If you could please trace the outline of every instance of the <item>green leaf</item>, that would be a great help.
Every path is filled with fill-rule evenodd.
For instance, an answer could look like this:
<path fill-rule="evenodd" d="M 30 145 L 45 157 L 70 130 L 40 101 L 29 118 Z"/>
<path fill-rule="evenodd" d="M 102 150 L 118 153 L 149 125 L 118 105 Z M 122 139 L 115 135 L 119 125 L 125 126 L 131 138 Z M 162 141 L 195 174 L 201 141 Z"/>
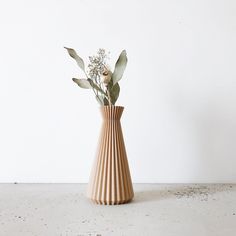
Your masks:
<path fill-rule="evenodd" d="M 105 96 L 103 99 L 103 104 L 105 105 L 109 105 L 109 102 L 107 98 Z"/>
<path fill-rule="evenodd" d="M 97 84 L 92 81 L 94 80 L 88 79 L 89 82 L 92 87 L 101 93 L 101 94 L 106 95 L 106 94 Z"/>
<path fill-rule="evenodd" d="M 80 57 L 78 55 L 74 49 L 70 48 L 64 47 L 68 52 L 71 57 L 76 60 L 77 63 L 80 68 L 84 71 L 85 71 L 85 67 L 83 59 Z"/>
<path fill-rule="evenodd" d="M 113 82 L 114 86 L 122 77 L 127 64 L 128 59 L 127 58 L 126 52 L 127 51 L 123 50 L 120 55 L 115 65 L 115 67 L 114 71 L 112 75 Z"/>
<path fill-rule="evenodd" d="M 108 89 L 110 92 L 113 86 L 113 78 L 111 76 L 111 79 L 108 84 Z"/>
<path fill-rule="evenodd" d="M 92 89 L 92 87 L 87 79 L 79 79 L 73 78 L 72 80 L 80 87 L 86 89 Z"/>
<path fill-rule="evenodd" d="M 110 91 L 111 102 L 114 106 L 119 96 L 120 91 L 120 87 L 118 83 L 116 83 L 112 88 Z"/>

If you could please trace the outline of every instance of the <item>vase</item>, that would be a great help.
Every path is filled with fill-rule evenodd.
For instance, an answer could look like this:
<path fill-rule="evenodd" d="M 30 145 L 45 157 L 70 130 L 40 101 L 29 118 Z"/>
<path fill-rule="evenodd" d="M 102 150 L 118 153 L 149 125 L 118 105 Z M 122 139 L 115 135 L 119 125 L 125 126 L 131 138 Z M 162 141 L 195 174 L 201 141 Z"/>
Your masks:
<path fill-rule="evenodd" d="M 124 107 L 118 106 L 103 106 L 100 108 L 102 113 L 103 121 L 99 142 L 96 156 L 91 173 L 87 191 L 87 197 L 97 204 L 112 205 L 119 204 L 123 204 L 131 201 L 134 195 L 126 152 L 122 131 L 120 120 Z"/>

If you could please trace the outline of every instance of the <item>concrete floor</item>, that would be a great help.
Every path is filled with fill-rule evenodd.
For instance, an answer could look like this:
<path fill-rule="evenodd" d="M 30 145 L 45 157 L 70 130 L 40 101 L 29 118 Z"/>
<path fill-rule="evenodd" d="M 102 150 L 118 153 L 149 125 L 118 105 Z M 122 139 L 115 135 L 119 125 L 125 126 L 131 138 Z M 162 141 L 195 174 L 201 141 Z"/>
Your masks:
<path fill-rule="evenodd" d="M 134 185 L 135 195 L 134 201 L 126 205 L 110 206 L 95 205 L 86 199 L 84 195 L 86 185 L 80 184 L 0 184 L 0 236 L 114 236 L 181 236 L 236 236 L 236 185 L 174 185 L 138 184 Z"/>

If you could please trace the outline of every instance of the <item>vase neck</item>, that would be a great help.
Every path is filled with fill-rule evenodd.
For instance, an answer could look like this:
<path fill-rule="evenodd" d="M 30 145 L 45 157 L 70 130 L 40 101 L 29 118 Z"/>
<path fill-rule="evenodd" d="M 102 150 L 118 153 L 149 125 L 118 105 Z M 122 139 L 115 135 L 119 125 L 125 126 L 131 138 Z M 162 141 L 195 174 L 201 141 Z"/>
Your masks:
<path fill-rule="evenodd" d="M 122 114 L 124 109 L 124 107 L 118 106 L 102 106 L 101 108 L 101 112 L 104 120 L 120 120 Z"/>

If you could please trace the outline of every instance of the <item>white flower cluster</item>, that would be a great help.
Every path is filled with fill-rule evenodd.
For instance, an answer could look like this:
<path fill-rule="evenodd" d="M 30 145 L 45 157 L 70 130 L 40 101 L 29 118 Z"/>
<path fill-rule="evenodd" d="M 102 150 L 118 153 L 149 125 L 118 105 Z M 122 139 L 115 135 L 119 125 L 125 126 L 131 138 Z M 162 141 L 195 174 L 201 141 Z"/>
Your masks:
<path fill-rule="evenodd" d="M 104 72 L 108 70 L 107 67 L 106 60 L 108 59 L 108 55 L 106 53 L 105 49 L 99 49 L 96 55 L 88 57 L 90 62 L 88 66 L 88 74 L 91 79 L 97 79 L 97 77 L 100 77 Z"/>

